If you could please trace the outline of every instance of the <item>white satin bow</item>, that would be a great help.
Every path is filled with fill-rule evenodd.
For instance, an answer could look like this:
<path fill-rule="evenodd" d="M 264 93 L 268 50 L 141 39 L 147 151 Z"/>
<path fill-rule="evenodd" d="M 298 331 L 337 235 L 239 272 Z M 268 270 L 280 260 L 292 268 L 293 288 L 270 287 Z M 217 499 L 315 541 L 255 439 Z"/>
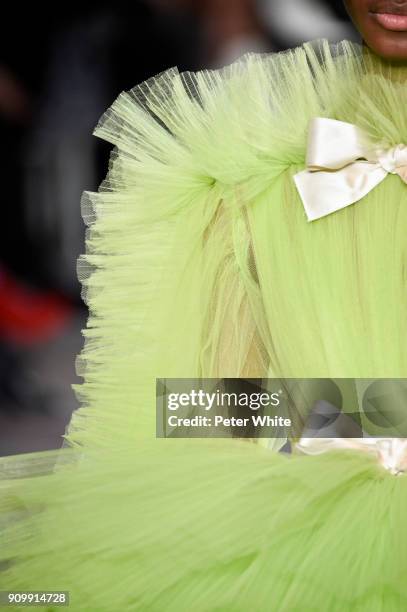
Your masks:
<path fill-rule="evenodd" d="M 306 161 L 307 169 L 296 174 L 294 180 L 303 203 L 309 221 L 315 220 L 345 207 L 358 201 L 385 179 L 388 173 L 397 174 L 407 184 L 407 145 L 401 144 L 388 148 L 378 146 L 371 142 L 363 131 L 355 125 L 331 119 L 317 117 L 310 121 Z"/>
<path fill-rule="evenodd" d="M 395 438 L 302 438 L 296 446 L 303 453 L 310 455 L 316 455 L 335 450 L 354 450 L 366 452 L 370 454 L 376 455 L 378 462 L 393 475 L 399 475 L 404 474 L 407 470 L 407 440 Z"/>

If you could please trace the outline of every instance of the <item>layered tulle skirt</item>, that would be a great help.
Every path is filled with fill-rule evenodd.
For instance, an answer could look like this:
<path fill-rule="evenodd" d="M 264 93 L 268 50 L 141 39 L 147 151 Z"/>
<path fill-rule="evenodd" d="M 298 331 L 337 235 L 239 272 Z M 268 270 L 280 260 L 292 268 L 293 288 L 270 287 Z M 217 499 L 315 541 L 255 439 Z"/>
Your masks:
<path fill-rule="evenodd" d="M 375 457 L 356 451 L 329 452 L 318 456 L 295 456 L 273 453 L 249 442 L 223 441 L 158 440 L 114 451 L 83 454 L 79 459 L 69 451 L 52 474 L 15 480 L 15 487 L 4 494 L 2 504 L 10 509 L 2 555 L 1 589 L 14 590 L 70 591 L 70 609 L 93 611 L 134 610 L 158 612 L 275 610 L 386 611 L 407 609 L 407 525 L 405 515 L 407 500 L 407 475 L 395 476 L 380 466 Z"/>

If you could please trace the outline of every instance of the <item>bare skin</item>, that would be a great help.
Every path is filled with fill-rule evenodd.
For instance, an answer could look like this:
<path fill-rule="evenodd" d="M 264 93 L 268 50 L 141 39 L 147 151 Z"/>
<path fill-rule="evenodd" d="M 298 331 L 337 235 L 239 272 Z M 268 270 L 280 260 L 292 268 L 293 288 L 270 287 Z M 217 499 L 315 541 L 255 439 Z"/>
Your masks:
<path fill-rule="evenodd" d="M 407 63 L 407 0 L 345 0 L 345 5 L 352 20 L 359 31 L 366 45 L 376 54 L 395 63 Z"/>

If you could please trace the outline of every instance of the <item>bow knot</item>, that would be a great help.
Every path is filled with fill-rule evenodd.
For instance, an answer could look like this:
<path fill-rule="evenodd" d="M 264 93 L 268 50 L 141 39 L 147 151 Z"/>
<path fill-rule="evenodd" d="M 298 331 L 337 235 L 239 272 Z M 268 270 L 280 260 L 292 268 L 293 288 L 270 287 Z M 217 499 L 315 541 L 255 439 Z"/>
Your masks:
<path fill-rule="evenodd" d="M 359 127 L 352 124 L 330 119 L 317 117 L 310 122 L 308 140 L 306 162 L 307 169 L 294 175 L 294 180 L 304 205 L 308 220 L 315 220 L 343 208 L 360 200 L 386 178 L 387 174 L 397 174 L 407 184 L 407 145 L 401 144 L 387 148 L 378 148 Z"/>
<path fill-rule="evenodd" d="M 397 174 L 407 183 L 407 145 L 400 144 L 387 150 L 382 150 L 378 152 L 378 161 L 380 164 L 388 173 Z"/>

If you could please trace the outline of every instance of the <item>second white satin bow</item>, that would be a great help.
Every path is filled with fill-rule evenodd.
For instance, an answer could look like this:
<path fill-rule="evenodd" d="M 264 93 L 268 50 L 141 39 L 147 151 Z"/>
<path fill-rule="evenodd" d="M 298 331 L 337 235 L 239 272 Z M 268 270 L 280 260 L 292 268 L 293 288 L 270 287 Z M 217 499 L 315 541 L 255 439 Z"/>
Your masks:
<path fill-rule="evenodd" d="M 392 474 L 397 475 L 404 474 L 407 470 L 407 440 L 396 438 L 301 438 L 300 442 L 295 445 L 302 453 L 310 455 L 316 455 L 335 450 L 347 450 L 362 451 L 371 454 L 375 454 L 380 464 Z"/>
<path fill-rule="evenodd" d="M 407 145 L 399 144 L 390 148 L 380 147 L 371 142 L 362 130 L 353 124 L 326 118 L 317 117 L 310 121 L 306 161 L 307 169 L 296 174 L 294 180 L 303 203 L 309 221 L 315 220 L 345 207 L 358 201 L 385 179 L 388 173 L 397 174 L 407 184 Z"/>

